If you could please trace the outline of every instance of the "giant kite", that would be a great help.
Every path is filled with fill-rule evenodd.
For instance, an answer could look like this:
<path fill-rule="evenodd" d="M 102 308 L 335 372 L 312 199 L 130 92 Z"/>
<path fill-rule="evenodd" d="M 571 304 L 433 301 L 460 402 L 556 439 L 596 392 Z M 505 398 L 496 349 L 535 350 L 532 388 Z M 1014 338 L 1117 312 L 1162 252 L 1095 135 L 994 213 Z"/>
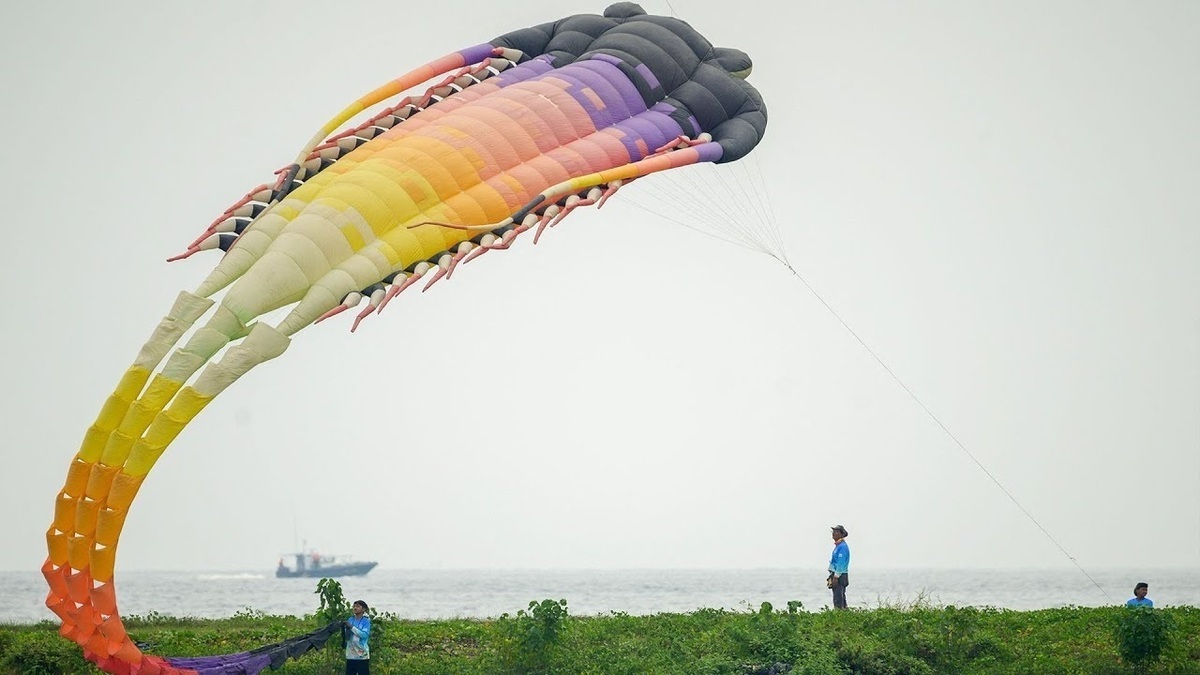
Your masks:
<path fill-rule="evenodd" d="M 625 183 L 658 172 L 706 162 L 731 162 L 746 156 L 764 137 L 767 113 L 759 92 L 747 82 L 752 60 L 741 50 L 716 47 L 687 23 L 674 17 L 648 15 L 635 3 L 610 5 L 602 15 L 581 14 L 517 31 L 443 56 L 368 93 L 327 123 L 273 181 L 251 191 L 217 218 L 176 260 L 213 248 L 226 253 L 193 291 L 183 291 L 149 337 L 84 436 L 56 500 L 43 573 L 49 585 L 48 606 L 62 621 L 61 634 L 81 645 L 87 658 L 107 673 L 257 673 L 328 638 L 326 630 L 278 646 L 222 656 L 182 659 L 144 654 L 123 627 L 116 598 L 114 563 L 122 526 L 141 484 L 172 441 L 217 395 L 257 365 L 281 355 L 297 331 L 366 301 L 354 326 L 424 277 L 426 289 L 478 256 L 507 247 L 532 228 L 535 239 L 578 207 L 602 204 Z M 411 94 L 354 127 L 339 131 L 350 119 L 423 84 L 424 92 Z M 263 314 L 291 306 L 277 326 L 257 321 Z M 210 298 L 226 289 L 219 303 Z"/>

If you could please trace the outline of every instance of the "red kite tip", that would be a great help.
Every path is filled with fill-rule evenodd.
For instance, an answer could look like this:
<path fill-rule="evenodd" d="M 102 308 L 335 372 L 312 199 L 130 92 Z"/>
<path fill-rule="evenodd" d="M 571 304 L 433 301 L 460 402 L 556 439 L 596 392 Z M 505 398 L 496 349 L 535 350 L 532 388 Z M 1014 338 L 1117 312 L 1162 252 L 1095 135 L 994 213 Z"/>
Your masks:
<path fill-rule="evenodd" d="M 191 246 L 183 253 L 167 258 L 166 262 L 173 262 L 187 258 L 199 251 L 199 247 Z"/>

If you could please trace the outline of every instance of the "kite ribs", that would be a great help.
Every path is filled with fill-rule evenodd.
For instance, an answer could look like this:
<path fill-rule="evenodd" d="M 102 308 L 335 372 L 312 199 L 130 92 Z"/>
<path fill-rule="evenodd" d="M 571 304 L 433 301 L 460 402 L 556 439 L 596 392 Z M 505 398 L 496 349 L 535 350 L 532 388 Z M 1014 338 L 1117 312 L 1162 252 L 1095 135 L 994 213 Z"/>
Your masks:
<path fill-rule="evenodd" d="M 713 139 L 709 133 L 702 133 L 693 139 L 685 135 L 681 135 L 656 149 L 650 156 L 657 156 L 675 150 L 701 145 L 709 142 Z"/>
<path fill-rule="evenodd" d="M 341 313 L 358 305 L 364 297 L 362 293 L 358 291 L 353 291 L 345 296 L 340 304 L 326 312 L 314 321 L 314 324 L 319 323 L 326 319 Z"/>
<path fill-rule="evenodd" d="M 412 272 L 407 274 L 403 282 L 398 284 L 393 283 L 386 294 L 377 311 L 381 313 L 388 303 L 397 295 L 416 283 L 432 266 L 426 260 L 416 265 Z"/>
<path fill-rule="evenodd" d="M 191 246 L 184 252 L 168 258 L 166 262 L 173 262 L 179 260 L 188 258 L 200 251 L 218 249 L 227 252 L 240 235 L 231 233 L 213 233 L 198 243 Z"/>
<path fill-rule="evenodd" d="M 554 227 L 573 211 L 580 207 L 594 205 L 598 208 L 625 183 L 618 178 L 607 185 L 589 188 L 585 193 L 573 194 L 567 197 L 558 204 L 552 205 L 545 209 L 538 223 L 538 228 L 535 234 L 534 243 L 536 244 L 546 227 Z"/>
<path fill-rule="evenodd" d="M 363 291 L 363 295 L 368 298 L 368 304 L 356 317 L 350 330 L 353 333 L 364 319 L 377 310 L 386 293 L 383 283 L 377 283 L 372 285 Z"/>
<path fill-rule="evenodd" d="M 263 184 L 253 189 L 223 212 L 194 240 L 189 244 L 185 253 L 170 257 L 168 261 L 184 260 L 199 251 L 210 249 L 199 246 L 214 233 L 232 231 L 239 235 L 263 212 L 306 181 L 327 168 L 359 146 L 391 129 L 426 108 L 506 70 L 517 64 L 523 54 L 516 50 L 495 49 L 492 56 L 480 62 L 463 68 L 425 91 L 419 99 L 407 97 L 361 124 L 330 137 L 313 149 L 298 168 L 288 165 L 274 171 L 278 177 L 273 185 Z M 238 218 L 236 229 L 222 229 L 230 218 Z M 229 250 L 227 245 L 220 250 Z"/>

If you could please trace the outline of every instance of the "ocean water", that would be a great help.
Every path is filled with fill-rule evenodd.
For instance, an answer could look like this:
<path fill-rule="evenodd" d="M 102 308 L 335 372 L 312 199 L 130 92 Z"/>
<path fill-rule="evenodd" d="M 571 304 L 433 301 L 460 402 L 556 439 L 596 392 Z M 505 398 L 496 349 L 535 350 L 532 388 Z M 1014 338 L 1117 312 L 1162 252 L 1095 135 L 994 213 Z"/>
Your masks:
<path fill-rule="evenodd" d="M 591 615 L 621 612 L 638 615 L 712 608 L 747 610 L 767 601 L 782 609 L 789 600 L 800 600 L 806 610 L 817 611 L 831 603 L 823 569 L 677 570 L 429 570 L 375 569 L 368 576 L 340 578 L 347 600 L 364 599 L 374 608 L 412 619 L 464 617 L 486 618 L 525 609 L 531 600 L 566 599 L 572 615 Z M 1025 610 L 1069 606 L 1095 606 L 1124 603 L 1138 580 L 1150 583 L 1150 597 L 1159 605 L 1200 605 L 1200 569 L 1126 570 L 1088 570 L 1103 592 L 1078 570 L 1003 570 L 865 569 L 852 571 L 848 596 L 851 606 L 909 605 L 918 601 L 939 605 L 982 606 Z M 122 615 L 144 615 L 151 613 L 221 619 L 246 610 L 285 615 L 313 613 L 317 608 L 316 579 L 276 579 L 271 571 L 195 572 L 166 571 L 148 572 L 119 571 L 116 582 Z M 47 587 L 39 572 L 0 572 L 0 622 L 25 623 L 56 619 L 44 605 Z"/>

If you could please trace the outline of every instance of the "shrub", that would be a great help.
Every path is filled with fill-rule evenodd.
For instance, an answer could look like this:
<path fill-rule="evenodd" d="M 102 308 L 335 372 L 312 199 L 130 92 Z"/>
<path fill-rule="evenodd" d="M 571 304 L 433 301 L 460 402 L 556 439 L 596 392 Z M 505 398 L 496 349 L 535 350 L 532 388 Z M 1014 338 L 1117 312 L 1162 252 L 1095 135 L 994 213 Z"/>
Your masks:
<path fill-rule="evenodd" d="M 1169 614 L 1149 608 L 1136 607 L 1128 609 L 1117 616 L 1114 628 L 1114 637 L 1118 652 L 1123 660 L 1139 671 L 1144 671 L 1149 665 L 1158 660 L 1169 644 L 1175 627 L 1174 622 Z"/>
<path fill-rule="evenodd" d="M 567 626 L 568 608 L 566 599 L 556 601 L 547 599 L 540 602 L 534 601 L 529 602 L 528 610 L 519 610 L 515 618 L 505 614 L 500 617 L 499 625 L 503 639 L 500 656 L 505 672 L 522 673 L 550 673 L 555 651 Z"/>
<path fill-rule="evenodd" d="M 770 602 L 763 602 L 757 612 L 752 613 L 744 623 L 735 624 L 730 634 L 739 656 L 749 661 L 745 672 L 756 673 L 789 673 L 793 675 L 839 675 L 845 672 L 838 663 L 832 647 L 819 644 L 801 629 L 802 616 L 799 602 L 789 603 L 788 613 L 774 611 Z"/>
<path fill-rule="evenodd" d="M 315 593 L 320 596 L 320 605 L 315 617 L 319 624 L 323 625 L 344 620 L 348 617 L 351 611 L 351 606 L 344 596 L 340 582 L 330 578 L 321 578 L 318 583 Z"/>
<path fill-rule="evenodd" d="M 898 652 L 885 645 L 877 645 L 861 640 L 841 640 L 838 645 L 837 656 L 839 662 L 847 672 L 853 675 L 934 675 L 935 671 L 931 666 L 917 658 Z"/>

